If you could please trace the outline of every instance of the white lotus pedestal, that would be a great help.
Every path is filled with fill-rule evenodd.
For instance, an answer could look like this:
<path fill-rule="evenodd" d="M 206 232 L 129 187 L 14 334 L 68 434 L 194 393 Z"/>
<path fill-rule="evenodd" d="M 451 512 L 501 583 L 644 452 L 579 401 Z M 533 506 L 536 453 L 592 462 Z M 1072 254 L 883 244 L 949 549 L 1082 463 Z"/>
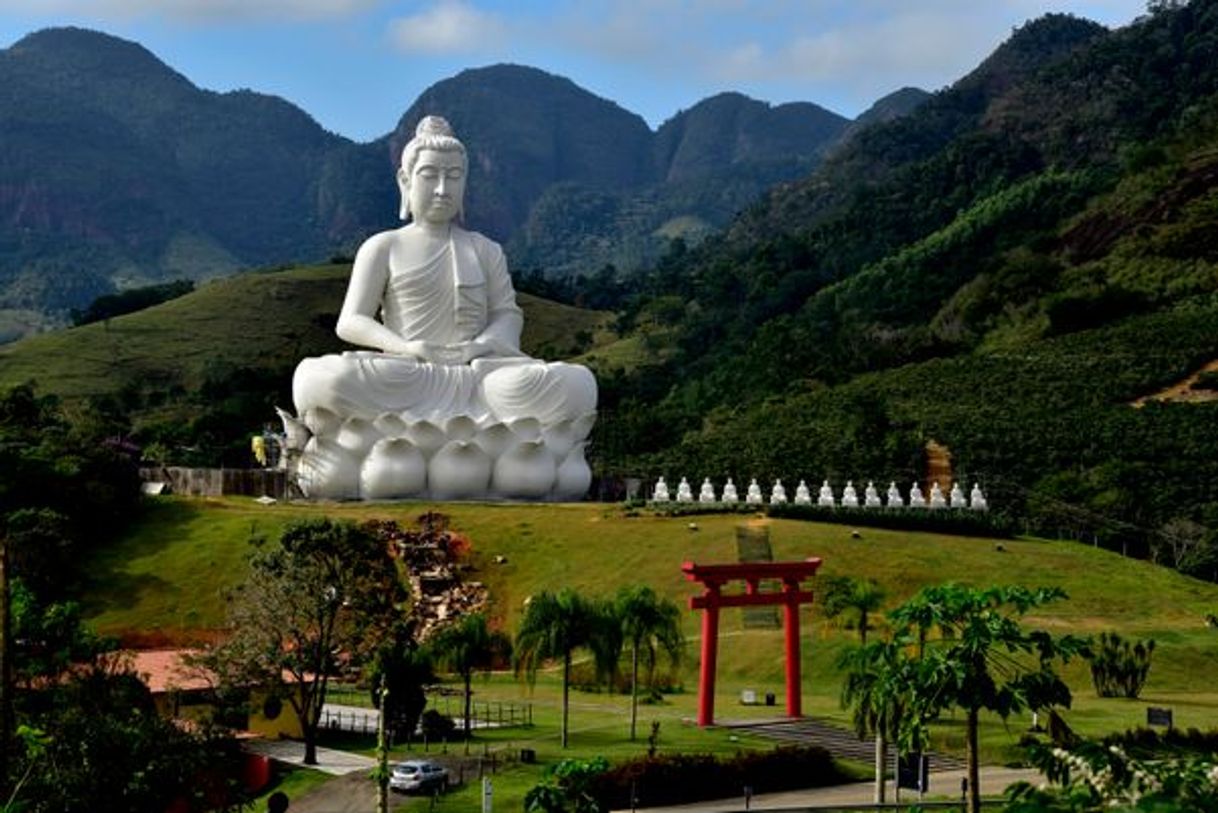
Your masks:
<path fill-rule="evenodd" d="M 318 409 L 299 420 L 280 410 L 288 434 L 289 466 L 303 495 L 311 499 L 356 500 L 430 499 L 445 500 L 475 500 L 488 499 L 568 501 L 582 499 L 591 484 L 591 472 L 584 453 L 596 413 L 545 425 L 533 417 L 501 422 L 489 417 L 477 420 L 464 414 L 443 419 L 423 419 L 403 413 L 386 413 L 374 419 L 351 417 L 344 420 L 326 410 Z"/>

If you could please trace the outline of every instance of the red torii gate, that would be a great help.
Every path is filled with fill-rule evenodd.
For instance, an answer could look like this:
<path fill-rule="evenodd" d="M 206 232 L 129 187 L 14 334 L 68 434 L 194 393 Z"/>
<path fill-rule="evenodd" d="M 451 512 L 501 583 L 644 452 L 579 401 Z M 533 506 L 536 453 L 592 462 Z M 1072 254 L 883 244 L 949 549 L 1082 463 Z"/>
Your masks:
<path fill-rule="evenodd" d="M 704 594 L 689 598 L 690 610 L 703 610 L 698 713 L 698 726 L 713 725 L 719 608 L 724 607 L 743 607 L 780 605 L 784 606 L 786 701 L 788 717 L 801 717 L 801 694 L 799 606 L 813 601 L 813 593 L 800 587 L 801 582 L 812 577 L 823 561 L 818 557 L 811 557 L 803 561 L 702 565 L 687 561 L 681 566 L 687 580 L 701 582 L 705 588 Z M 745 593 L 722 595 L 721 588 L 727 583 L 741 580 L 745 581 Z M 758 591 L 761 580 L 782 580 L 781 592 L 762 593 Z"/>

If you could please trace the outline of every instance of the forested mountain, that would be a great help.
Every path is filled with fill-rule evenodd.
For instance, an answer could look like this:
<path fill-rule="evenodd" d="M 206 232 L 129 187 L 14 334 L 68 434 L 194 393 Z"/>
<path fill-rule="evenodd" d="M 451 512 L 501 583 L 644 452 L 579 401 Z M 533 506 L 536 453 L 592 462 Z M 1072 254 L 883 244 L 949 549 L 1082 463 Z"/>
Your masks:
<path fill-rule="evenodd" d="M 251 265 L 313 257 L 328 250 L 329 235 L 346 227 L 339 201 L 350 194 L 330 195 L 318 173 L 347 144 L 282 99 L 244 91 L 221 94 L 202 91 L 134 43 L 76 28 L 33 33 L 0 53 L 0 285 L 0 307 L 37 324 L 47 313 L 85 306 L 96 296 L 116 289 L 178 277 L 201 279 Z"/>
<path fill-rule="evenodd" d="M 723 93 L 703 101 L 663 123 L 650 141 L 652 156 L 647 183 L 624 189 L 572 181 L 552 185 L 537 201 L 509 244 L 509 253 L 520 269 L 544 269 L 550 276 L 583 275 L 610 265 L 625 273 L 653 265 L 676 237 L 694 245 L 721 227 L 775 184 L 808 175 L 829 149 L 840 142 L 850 121 L 811 103 L 795 103 L 772 106 L 737 93 Z"/>
<path fill-rule="evenodd" d="M 700 237 L 727 220 L 774 181 L 804 175 L 848 122 L 811 104 L 774 107 L 736 95 L 719 96 L 678 115 L 656 134 L 637 116 L 563 78 L 512 64 L 469 70 L 428 88 L 387 136 L 359 145 L 326 131 L 302 111 L 281 99 L 248 91 L 217 93 L 199 89 L 137 44 L 92 31 L 68 28 L 37 31 L 0 52 L 0 319 L 0 341 L 66 321 L 68 309 L 84 309 L 95 297 L 121 289 L 180 278 L 201 280 L 243 268 L 321 259 L 350 252 L 367 233 L 396 224 L 397 193 L 392 174 L 402 146 L 424 113 L 447 115 L 472 151 L 467 223 L 510 245 L 512 263 L 551 273 L 586 273 L 612 261 L 629 270 L 657 257 L 672 236 Z"/>
<path fill-rule="evenodd" d="M 1177 520 L 1218 526 L 1217 403 L 1204 397 L 1205 377 L 1179 388 L 1198 397 L 1134 409 L 1133 401 L 1184 380 L 1218 356 L 1218 150 L 1218 1 L 1195 0 L 1112 32 L 1077 18 L 1053 14 L 1025 25 L 974 71 L 897 121 L 865 128 L 804 181 L 778 187 L 724 232 L 690 251 L 671 253 L 621 319 L 658 351 L 650 364 L 615 371 L 602 361 L 615 420 L 605 453 L 671 476 L 709 472 L 908 481 L 925 477 L 925 443 L 933 438 L 953 450 L 958 473 L 1004 485 L 1007 505 L 1053 522 L 1150 545 L 1146 532 Z M 1063 519 L 1050 504 L 1074 510 Z"/>

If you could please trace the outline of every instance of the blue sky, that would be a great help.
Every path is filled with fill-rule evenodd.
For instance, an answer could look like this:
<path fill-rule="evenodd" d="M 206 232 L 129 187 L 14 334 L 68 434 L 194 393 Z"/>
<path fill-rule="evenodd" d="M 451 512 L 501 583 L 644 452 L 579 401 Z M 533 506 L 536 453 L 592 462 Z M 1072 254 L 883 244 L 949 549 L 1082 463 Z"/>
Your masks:
<path fill-rule="evenodd" d="M 0 46 L 6 47 L 31 30 L 56 25 L 86 26 L 138 41 L 201 87 L 214 90 L 247 88 L 283 96 L 308 112 L 328 129 L 362 142 L 385 134 L 423 89 L 463 69 L 502 62 L 526 64 L 559 74 L 645 118 L 652 127 L 711 94 L 732 89 L 772 103 L 806 99 L 853 118 L 880 96 L 908 84 L 935 91 L 968 71 L 1024 21 L 1050 11 L 1068 12 L 1112 26 L 1126 25 L 1145 9 L 1145 0 L 616 0 L 498 2 L 494 0 L 0 0 Z"/>

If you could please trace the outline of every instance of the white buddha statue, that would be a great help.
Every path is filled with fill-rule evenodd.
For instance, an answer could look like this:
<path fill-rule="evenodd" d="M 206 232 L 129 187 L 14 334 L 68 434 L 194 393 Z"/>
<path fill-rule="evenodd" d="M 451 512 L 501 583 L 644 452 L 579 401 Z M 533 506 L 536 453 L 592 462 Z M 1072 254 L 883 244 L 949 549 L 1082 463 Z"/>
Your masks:
<path fill-rule="evenodd" d="M 298 452 L 297 479 L 306 496 L 336 498 L 396 497 L 578 499 L 585 493 L 592 476 L 582 454 L 596 409 L 597 385 L 590 371 L 579 365 L 538 361 L 523 354 L 518 344 L 523 322 L 500 245 L 459 225 L 468 163 L 465 149 L 443 117 L 427 116 L 403 151 L 397 176 L 406 226 L 371 236 L 358 250 L 336 328 L 339 337 L 364 349 L 302 360 L 293 377 L 293 401 L 310 438 Z"/>
<path fill-rule="evenodd" d="M 950 506 L 954 509 L 962 509 L 968 507 L 968 501 L 965 497 L 963 491 L 958 482 L 953 484 L 950 493 Z"/>
<path fill-rule="evenodd" d="M 843 492 L 841 503 L 842 507 L 857 508 L 859 504 L 857 493 L 852 481 L 848 480 Z"/>
<path fill-rule="evenodd" d="M 764 502 L 762 491 L 756 479 L 752 478 L 746 493 L 746 504 L 751 505 L 756 505 L 761 504 Z"/>
<path fill-rule="evenodd" d="M 797 487 L 794 502 L 797 505 L 812 505 L 810 493 L 805 481 L 801 479 Z"/>
<path fill-rule="evenodd" d="M 691 488 L 686 478 L 682 477 L 678 486 L 676 498 L 677 502 L 682 503 L 688 503 L 693 502 L 693 497 Z"/>
<path fill-rule="evenodd" d="M 771 505 L 784 504 L 788 502 L 785 488 L 780 479 L 776 479 L 771 491 L 770 501 Z"/>
<path fill-rule="evenodd" d="M 872 508 L 882 507 L 882 502 L 877 490 L 872 481 L 868 481 L 864 497 L 864 503 L 865 507 Z"/>
<path fill-rule="evenodd" d="M 909 506 L 912 508 L 926 508 L 926 501 L 924 495 L 918 483 L 914 482 L 911 487 L 909 499 Z"/>
<path fill-rule="evenodd" d="M 654 488 L 652 499 L 653 502 L 669 502 L 671 498 L 668 487 L 662 475 L 658 479 Z"/>
<path fill-rule="evenodd" d="M 828 480 L 826 478 L 820 488 L 818 498 L 818 505 L 822 507 L 835 507 L 836 501 Z"/>
<path fill-rule="evenodd" d="M 737 489 L 731 478 L 728 478 L 724 487 L 721 497 L 721 502 L 728 504 L 734 504 L 739 502 Z"/>
<path fill-rule="evenodd" d="M 889 508 L 904 508 L 904 502 L 899 490 L 894 481 L 891 481 L 886 496 L 887 500 L 886 505 Z"/>
<path fill-rule="evenodd" d="M 969 507 L 973 510 L 980 511 L 988 511 L 988 503 L 981 490 L 978 484 L 974 483 L 970 495 L 970 503 Z"/>
<path fill-rule="evenodd" d="M 699 498 L 699 502 L 705 504 L 717 502 L 714 488 L 709 478 L 705 478 L 700 490 Z"/>
<path fill-rule="evenodd" d="M 941 509 L 947 507 L 947 502 L 943 494 L 942 490 L 937 481 L 932 483 L 929 501 L 929 507 L 933 509 Z"/>

